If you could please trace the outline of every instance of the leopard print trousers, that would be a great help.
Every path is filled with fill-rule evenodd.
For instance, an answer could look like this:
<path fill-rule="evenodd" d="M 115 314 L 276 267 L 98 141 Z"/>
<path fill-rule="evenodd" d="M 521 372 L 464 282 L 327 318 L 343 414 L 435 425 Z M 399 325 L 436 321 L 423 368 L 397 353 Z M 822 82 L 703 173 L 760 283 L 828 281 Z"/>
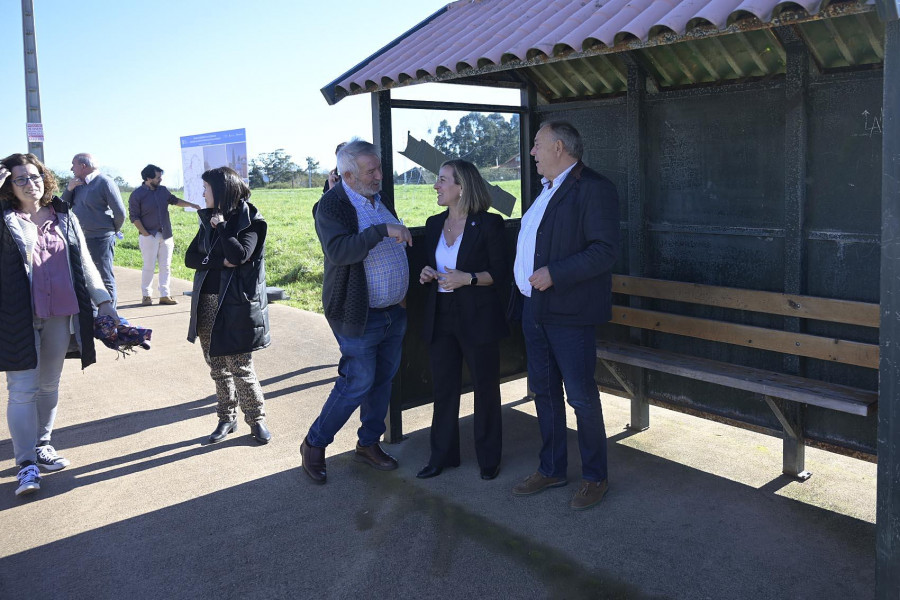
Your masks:
<path fill-rule="evenodd" d="M 261 387 L 256 376 L 251 353 L 212 357 L 209 354 L 211 334 L 218 303 L 218 294 L 199 294 L 198 302 L 197 331 L 205 359 L 210 368 L 211 377 L 215 384 L 217 399 L 217 414 L 220 421 L 236 420 L 238 404 L 246 422 L 251 425 L 265 420 L 264 399 Z"/>

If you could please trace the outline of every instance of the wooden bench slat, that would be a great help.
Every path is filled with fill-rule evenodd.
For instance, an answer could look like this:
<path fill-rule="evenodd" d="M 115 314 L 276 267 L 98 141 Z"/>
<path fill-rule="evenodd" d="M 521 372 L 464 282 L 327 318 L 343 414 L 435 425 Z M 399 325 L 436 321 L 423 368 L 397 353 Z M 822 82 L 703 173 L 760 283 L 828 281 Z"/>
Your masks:
<path fill-rule="evenodd" d="M 801 402 L 861 416 L 867 416 L 874 410 L 879 396 L 876 392 L 748 367 L 633 345 L 602 341 L 597 344 L 598 358 L 686 377 L 770 396 Z"/>
<path fill-rule="evenodd" d="M 879 365 L 879 345 L 863 343 L 769 329 L 758 327 L 614 305 L 612 312 L 612 323 L 737 345 L 808 357 L 877 369 Z"/>
<path fill-rule="evenodd" d="M 879 328 L 880 320 L 879 304 L 844 300 L 706 285 L 613 274 L 613 292 L 638 296 L 773 314 Z"/>

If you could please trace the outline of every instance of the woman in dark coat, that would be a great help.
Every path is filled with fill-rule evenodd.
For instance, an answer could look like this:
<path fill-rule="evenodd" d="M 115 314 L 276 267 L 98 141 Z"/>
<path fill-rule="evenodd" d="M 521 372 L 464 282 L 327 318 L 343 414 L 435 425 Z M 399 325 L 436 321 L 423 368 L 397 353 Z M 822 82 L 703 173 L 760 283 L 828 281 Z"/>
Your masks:
<path fill-rule="evenodd" d="M 474 386 L 474 435 L 476 452 L 482 479 L 493 479 L 499 473 L 501 453 L 501 409 L 499 379 L 499 340 L 509 333 L 498 291 L 506 279 L 509 266 L 504 247 L 504 222 L 499 215 L 487 212 L 490 202 L 487 188 L 476 167 L 465 160 L 451 160 L 442 165 L 435 188 L 439 205 L 447 207 L 445 212 L 431 217 L 426 221 L 425 242 L 430 258 L 420 274 L 420 283 L 429 286 L 423 326 L 423 340 L 429 344 L 434 394 L 434 410 L 431 431 L 431 455 L 427 464 L 417 475 L 420 479 L 438 476 L 445 467 L 460 465 L 459 436 L 459 412 L 463 358 L 467 364 Z"/>
<path fill-rule="evenodd" d="M 0 229 L 0 371 L 5 371 L 9 395 L 7 419 L 18 470 L 16 496 L 30 494 L 40 489 L 41 479 L 39 470 L 57 471 L 71 464 L 51 446 L 51 436 L 57 411 L 59 384 L 64 360 L 70 351 L 70 342 L 74 339 L 83 369 L 96 361 L 93 340 L 93 305 L 97 306 L 98 313 L 118 320 L 112 301 L 90 256 L 78 220 L 65 203 L 53 194 L 57 191 L 56 178 L 34 154 L 13 154 L 0 161 L 0 206 L 4 212 Z"/>
<path fill-rule="evenodd" d="M 264 261 L 264 250 L 267 228 L 266 222 L 256 208 L 247 201 L 251 192 L 235 171 L 228 167 L 220 167 L 203 172 L 204 197 L 207 208 L 199 210 L 200 227 L 185 256 L 185 266 L 196 270 L 194 278 L 188 339 L 193 343 L 198 336 L 213 380 L 216 384 L 218 424 L 209 439 L 210 443 L 220 442 L 237 428 L 237 408 L 239 404 L 253 437 L 260 444 L 268 443 L 272 436 L 266 426 L 263 394 L 254 369 L 251 353 L 270 344 Z"/>

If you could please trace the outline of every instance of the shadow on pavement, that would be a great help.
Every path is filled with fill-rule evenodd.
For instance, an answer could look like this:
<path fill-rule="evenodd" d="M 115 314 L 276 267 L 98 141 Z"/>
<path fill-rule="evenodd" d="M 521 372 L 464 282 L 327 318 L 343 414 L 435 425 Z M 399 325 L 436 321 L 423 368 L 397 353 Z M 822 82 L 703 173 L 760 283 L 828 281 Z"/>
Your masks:
<path fill-rule="evenodd" d="M 352 461 L 350 452 L 328 458 L 329 480 L 325 486 L 312 485 L 300 468 L 297 455 L 279 463 L 279 472 L 62 539 L 0 559 L 0 598 L 16 598 L 22 574 L 34 572 L 35 565 L 54 565 L 28 580 L 29 597 L 80 598 L 306 598 L 444 598 L 467 597 L 542 598 L 871 598 L 874 588 L 874 525 L 777 495 L 773 486 L 755 489 L 615 442 L 623 434 L 614 435 L 610 445 L 611 488 L 601 505 L 582 513 L 567 508 L 577 483 L 577 437 L 569 431 L 570 485 L 525 498 L 512 497 L 509 488 L 536 468 L 538 440 L 535 418 L 504 406 L 505 460 L 497 480 L 480 481 L 472 443 L 472 417 L 461 420 L 463 464 L 431 480 L 417 480 L 413 474 L 428 460 L 428 429 L 411 432 L 406 442 L 385 447 L 400 460 L 401 468 L 384 474 Z M 56 473 L 48 478 L 47 501 L 75 486 L 85 486 L 244 442 L 237 437 L 210 448 L 191 439 Z M 0 494 L 2 509 L 15 505 L 5 485 Z"/>

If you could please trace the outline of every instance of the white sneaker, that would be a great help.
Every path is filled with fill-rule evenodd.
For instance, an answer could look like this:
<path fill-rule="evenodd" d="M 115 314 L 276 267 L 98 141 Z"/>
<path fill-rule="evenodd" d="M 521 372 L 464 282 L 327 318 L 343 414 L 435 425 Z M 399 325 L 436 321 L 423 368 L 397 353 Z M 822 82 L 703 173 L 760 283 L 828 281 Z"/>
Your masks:
<path fill-rule="evenodd" d="M 41 478 L 39 470 L 35 464 L 28 464 L 20 469 L 17 475 L 19 486 L 14 493 L 17 496 L 30 494 L 40 489 L 40 482 Z"/>
<path fill-rule="evenodd" d="M 45 471 L 58 471 L 70 465 L 69 460 L 59 456 L 53 446 L 49 445 L 45 445 L 35 447 L 37 458 L 37 465 Z"/>

